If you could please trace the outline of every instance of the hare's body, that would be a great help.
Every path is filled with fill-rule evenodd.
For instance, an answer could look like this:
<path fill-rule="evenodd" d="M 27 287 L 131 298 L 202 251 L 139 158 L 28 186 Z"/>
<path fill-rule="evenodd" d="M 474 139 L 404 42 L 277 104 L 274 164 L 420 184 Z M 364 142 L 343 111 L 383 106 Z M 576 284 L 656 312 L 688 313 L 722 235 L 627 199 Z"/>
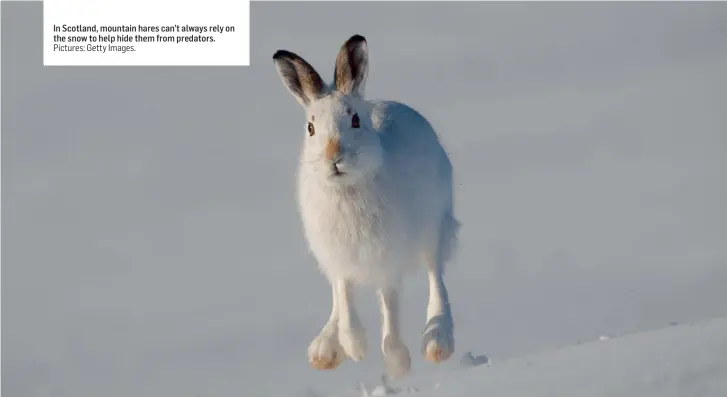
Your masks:
<path fill-rule="evenodd" d="M 401 338 L 399 327 L 398 289 L 403 277 L 418 268 L 425 267 L 428 275 L 430 293 L 421 350 L 428 359 L 435 362 L 446 360 L 454 350 L 453 321 L 443 277 L 445 264 L 452 254 L 459 225 L 454 216 L 452 169 L 449 159 L 430 123 L 420 114 L 405 104 L 391 101 L 366 101 L 362 96 L 368 68 L 367 44 L 362 36 L 355 35 L 345 42 L 336 59 L 335 76 L 332 86 L 325 84 L 313 67 L 296 54 L 279 49 L 273 57 L 278 71 L 287 88 L 305 109 L 307 121 L 298 174 L 298 202 L 306 238 L 321 270 L 331 284 L 332 306 L 329 320 L 308 348 L 310 363 L 317 369 L 334 369 L 347 357 L 357 361 L 363 358 L 366 350 L 365 331 L 359 320 L 353 300 L 354 285 L 365 285 L 376 289 L 380 299 L 382 318 L 382 350 L 389 375 L 393 377 L 404 376 L 410 369 L 409 351 Z"/>
<path fill-rule="evenodd" d="M 406 273 L 425 266 L 423 255 L 425 248 L 436 245 L 446 261 L 455 238 L 457 223 L 453 217 L 452 171 L 450 162 L 430 124 L 418 113 L 406 105 L 395 102 L 370 102 L 372 125 L 380 139 L 383 150 L 383 172 L 375 173 L 351 185 L 342 185 L 326 179 L 317 178 L 318 171 L 304 162 L 299 172 L 298 198 L 307 239 L 321 269 L 329 280 L 346 279 L 358 284 L 366 284 L 378 287 L 394 287 Z"/>

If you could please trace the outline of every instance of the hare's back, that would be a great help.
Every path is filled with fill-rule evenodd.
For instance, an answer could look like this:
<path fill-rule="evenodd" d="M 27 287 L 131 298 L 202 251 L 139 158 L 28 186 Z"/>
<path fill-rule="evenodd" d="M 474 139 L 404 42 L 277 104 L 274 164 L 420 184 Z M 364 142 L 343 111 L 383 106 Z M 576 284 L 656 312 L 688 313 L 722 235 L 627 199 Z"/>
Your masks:
<path fill-rule="evenodd" d="M 389 171 L 415 172 L 420 175 L 442 179 L 445 183 L 451 179 L 451 164 L 447 154 L 440 142 L 437 134 L 427 119 L 415 109 L 403 103 L 391 101 L 372 102 L 372 121 L 374 128 L 378 131 L 384 149 L 387 162 L 390 167 Z"/>
<path fill-rule="evenodd" d="M 453 212 L 453 192 L 452 167 L 448 156 L 432 126 L 421 114 L 407 105 L 395 102 L 377 102 L 373 109 L 372 120 L 379 133 L 384 152 L 385 171 L 379 175 L 378 180 L 388 203 L 395 207 L 400 220 L 405 220 L 410 230 L 427 235 L 440 229 L 439 222 Z"/>

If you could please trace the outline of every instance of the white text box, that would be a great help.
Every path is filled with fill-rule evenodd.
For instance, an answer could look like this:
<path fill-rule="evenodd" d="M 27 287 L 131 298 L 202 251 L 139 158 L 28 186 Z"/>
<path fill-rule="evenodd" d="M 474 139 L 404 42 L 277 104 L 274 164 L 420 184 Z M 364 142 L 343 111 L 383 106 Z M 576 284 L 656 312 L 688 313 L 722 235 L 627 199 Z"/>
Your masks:
<path fill-rule="evenodd" d="M 181 0 L 44 0 L 43 20 L 44 38 L 43 42 L 44 66 L 109 66 L 176 65 L 187 66 L 226 65 L 249 66 L 250 44 L 249 0 L 203 0 L 194 2 Z"/>

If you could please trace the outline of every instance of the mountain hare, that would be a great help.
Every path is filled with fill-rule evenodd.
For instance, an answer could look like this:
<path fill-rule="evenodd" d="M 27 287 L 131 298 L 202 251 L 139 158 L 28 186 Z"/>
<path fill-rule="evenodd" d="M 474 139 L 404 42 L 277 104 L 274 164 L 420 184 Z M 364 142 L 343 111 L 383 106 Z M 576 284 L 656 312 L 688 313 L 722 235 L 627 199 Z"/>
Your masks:
<path fill-rule="evenodd" d="M 421 266 L 426 266 L 429 283 L 429 298 L 421 351 L 428 360 L 438 362 L 448 359 L 454 350 L 453 320 L 443 276 L 445 265 L 452 255 L 460 225 L 453 214 L 453 188 L 451 163 L 434 130 L 425 118 L 407 105 L 391 101 L 367 101 L 363 96 L 368 69 L 368 50 L 365 38 L 355 34 L 343 44 L 336 58 L 333 84 L 327 85 L 313 67 L 298 55 L 279 49 L 273 57 L 278 72 L 285 86 L 305 109 L 306 117 L 297 183 L 297 197 L 305 235 L 311 251 L 332 288 L 332 308 L 329 320 L 309 346 L 308 352 L 310 364 L 316 369 L 334 369 L 347 357 L 357 362 L 364 357 L 367 344 L 364 330 L 354 306 L 352 289 L 358 284 L 376 288 L 382 315 L 382 349 L 388 375 L 394 379 L 409 373 L 411 363 L 408 349 L 402 340 L 399 327 L 398 289 L 404 276 Z"/>

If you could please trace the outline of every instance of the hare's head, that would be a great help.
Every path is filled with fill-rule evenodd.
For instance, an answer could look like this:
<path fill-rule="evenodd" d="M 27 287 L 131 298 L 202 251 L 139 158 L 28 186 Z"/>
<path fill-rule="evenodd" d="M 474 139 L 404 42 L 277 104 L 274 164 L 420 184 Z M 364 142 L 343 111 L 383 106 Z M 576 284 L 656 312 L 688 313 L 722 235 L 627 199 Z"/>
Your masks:
<path fill-rule="evenodd" d="M 312 66 L 301 57 L 291 52 L 283 50 L 277 51 L 273 57 L 279 74 L 285 86 L 305 109 L 306 120 L 301 131 L 305 141 L 301 160 L 304 169 L 327 181 L 334 183 L 353 184 L 365 177 L 373 174 L 382 164 L 383 153 L 378 133 L 372 128 L 369 104 L 364 100 L 363 95 L 368 69 L 367 43 L 364 37 L 355 34 L 345 42 L 336 57 L 334 79 L 331 85 L 326 84 Z"/>

